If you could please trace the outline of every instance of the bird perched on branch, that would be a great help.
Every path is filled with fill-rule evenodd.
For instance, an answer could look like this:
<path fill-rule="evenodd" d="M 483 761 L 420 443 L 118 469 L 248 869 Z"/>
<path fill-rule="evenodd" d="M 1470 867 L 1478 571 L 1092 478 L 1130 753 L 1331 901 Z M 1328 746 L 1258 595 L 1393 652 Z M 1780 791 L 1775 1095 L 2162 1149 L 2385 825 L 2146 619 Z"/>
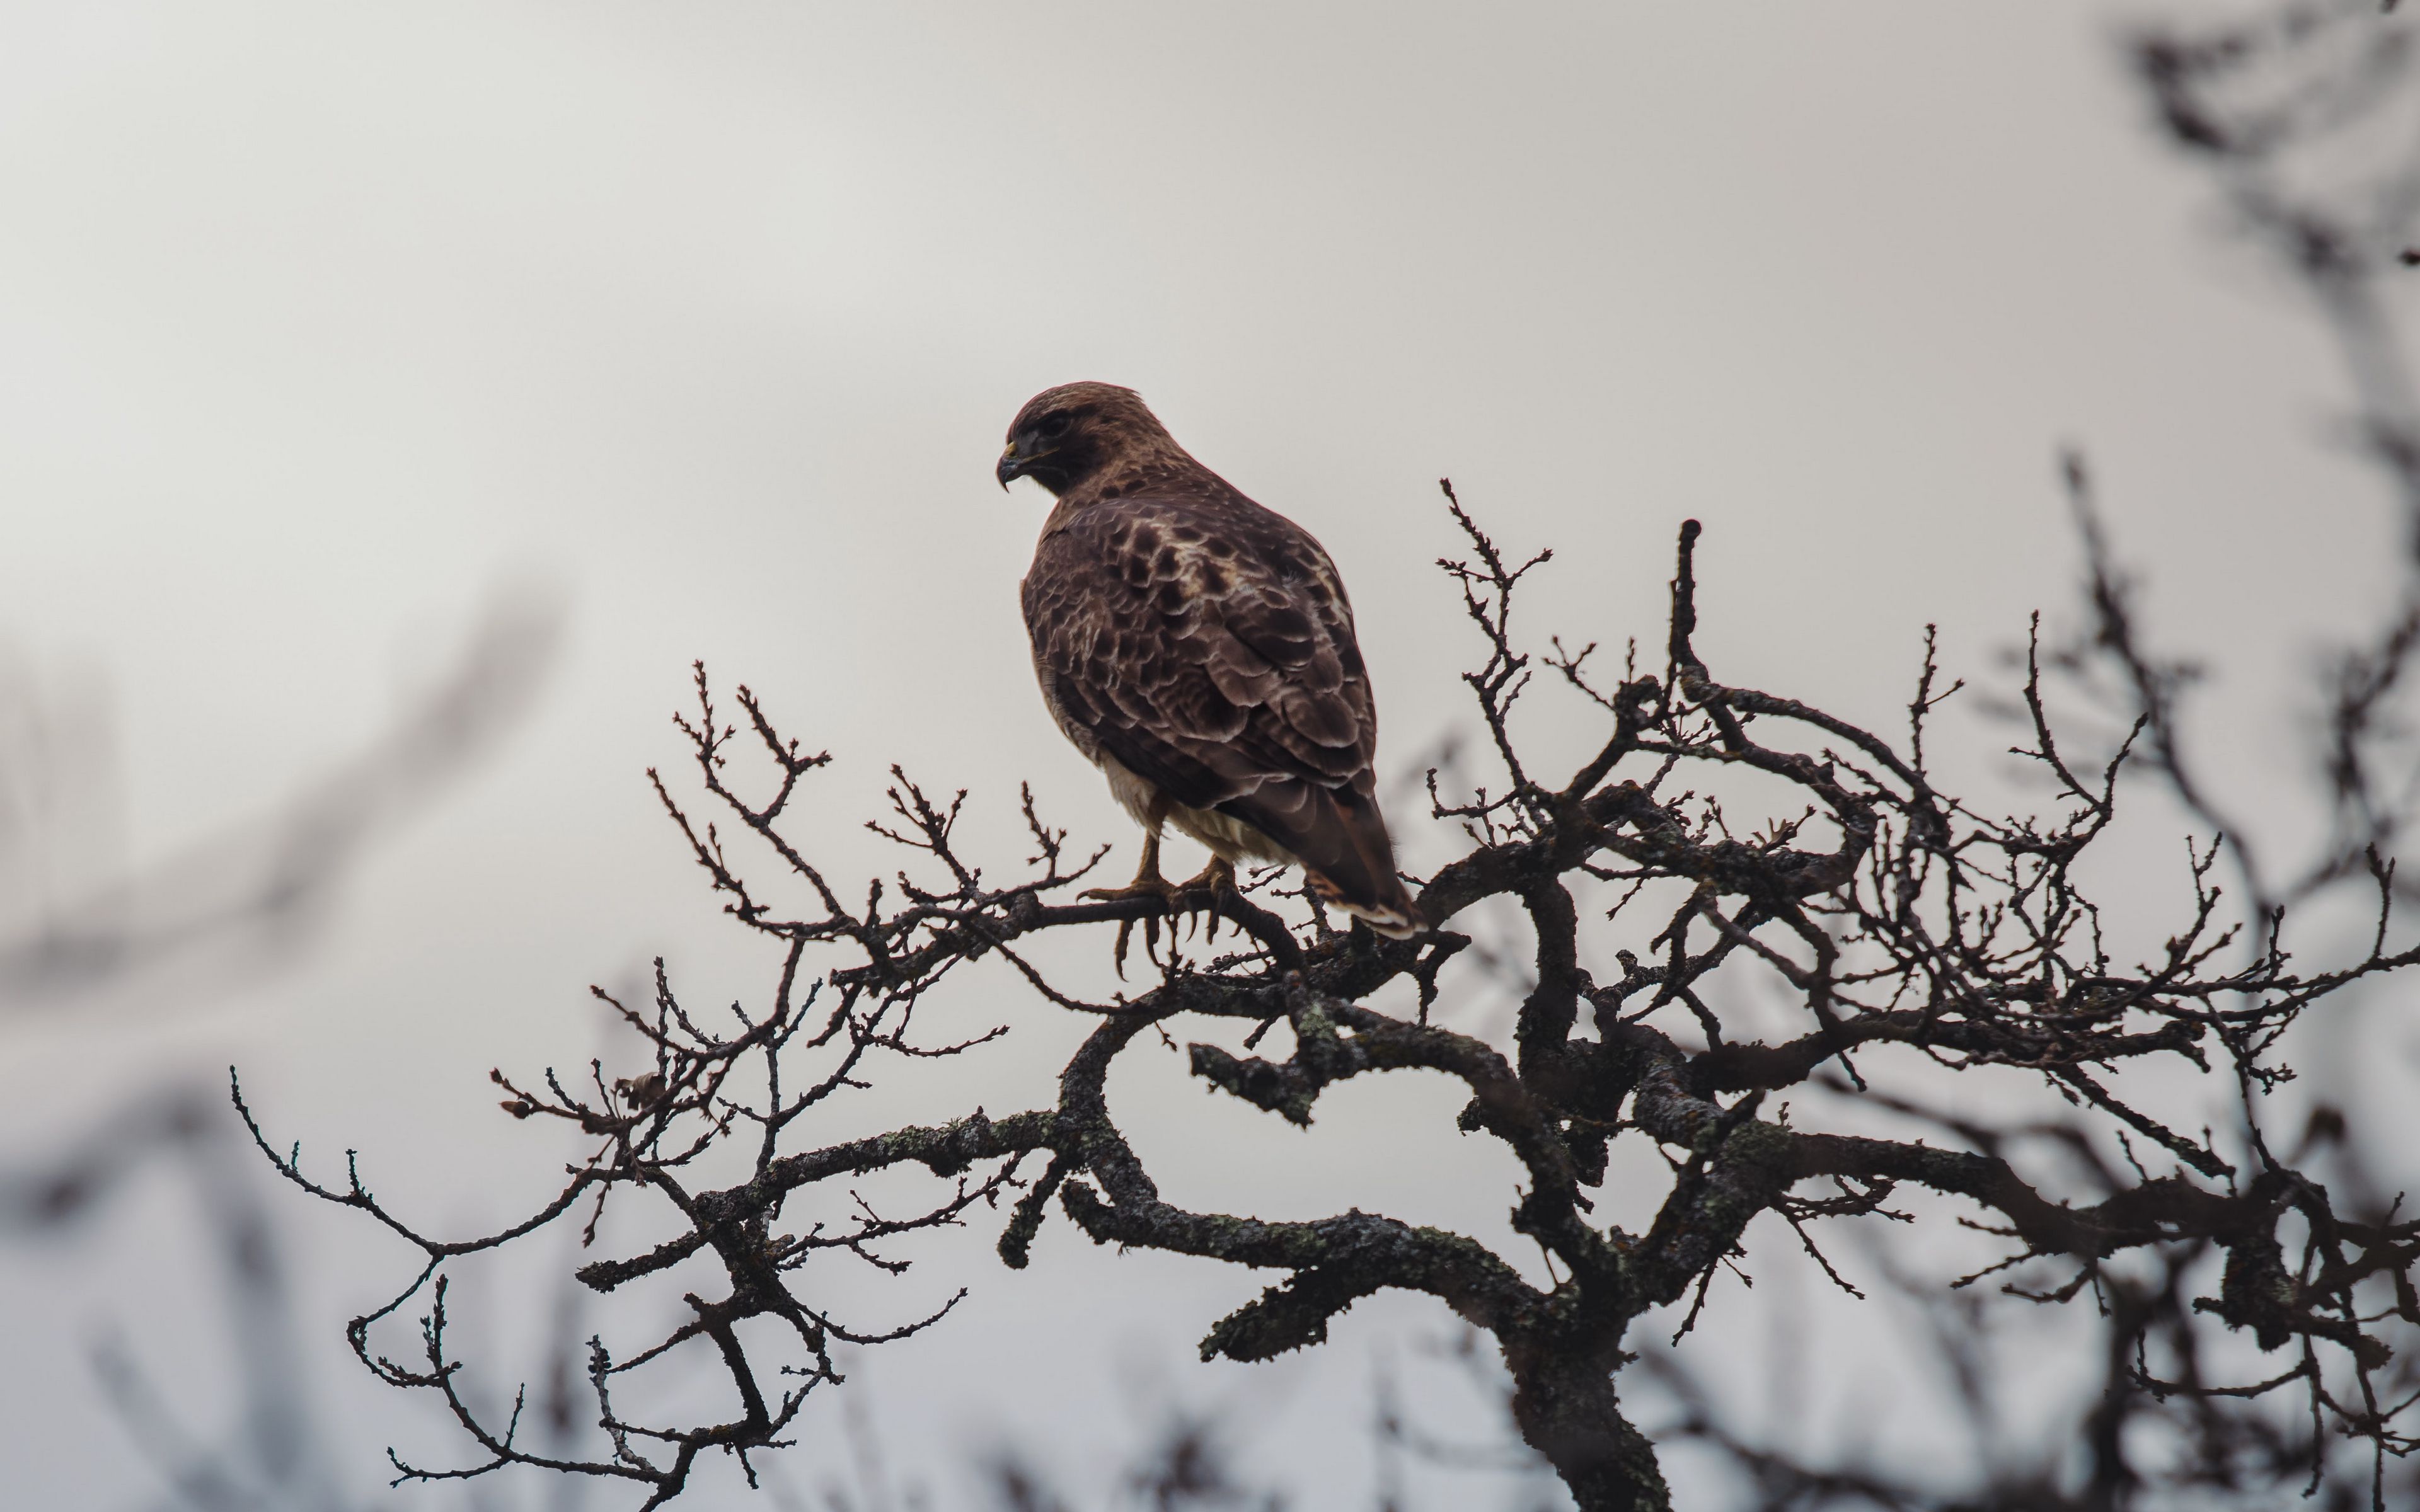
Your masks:
<path fill-rule="evenodd" d="M 1396 939 L 1426 929 L 1394 867 L 1388 832 L 1374 795 L 1375 706 L 1341 576 L 1321 545 L 1295 523 L 1254 502 L 1185 452 L 1131 389 L 1083 381 L 1050 389 L 1030 399 L 1013 422 L 995 473 L 1001 486 L 1030 476 L 1057 497 L 1021 593 L 1043 698 L 1066 737 L 1105 773 L 1113 795 L 1146 831 L 1141 865 L 1132 885 L 1096 896 L 1156 896 L 1169 903 L 1197 889 L 1233 888 L 1234 863 L 1249 858 L 1299 864 L 1317 896 Z M 1170 823 L 1215 853 L 1208 869 L 1183 886 L 1167 883 L 1157 866 L 1161 829 Z"/>

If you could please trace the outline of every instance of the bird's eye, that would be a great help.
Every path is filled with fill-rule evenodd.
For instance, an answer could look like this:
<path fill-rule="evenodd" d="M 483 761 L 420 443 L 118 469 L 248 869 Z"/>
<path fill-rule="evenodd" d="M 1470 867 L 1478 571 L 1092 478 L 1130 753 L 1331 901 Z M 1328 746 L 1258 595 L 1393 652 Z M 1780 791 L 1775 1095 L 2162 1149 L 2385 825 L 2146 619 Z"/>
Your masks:
<path fill-rule="evenodd" d="M 1042 421 L 1038 428 L 1041 435 L 1047 439 L 1056 440 L 1066 433 L 1072 423 L 1072 415 L 1063 412 L 1050 415 Z"/>

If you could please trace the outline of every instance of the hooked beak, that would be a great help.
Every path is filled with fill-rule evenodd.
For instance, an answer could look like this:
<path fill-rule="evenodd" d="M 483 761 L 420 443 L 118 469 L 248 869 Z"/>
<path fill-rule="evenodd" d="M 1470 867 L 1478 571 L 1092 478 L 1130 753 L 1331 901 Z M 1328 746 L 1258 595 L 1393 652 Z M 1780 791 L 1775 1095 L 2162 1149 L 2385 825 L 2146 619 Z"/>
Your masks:
<path fill-rule="evenodd" d="M 1032 458 L 1020 456 L 1017 445 L 1013 441 L 1007 445 L 996 467 L 995 476 L 1004 492 L 1011 481 L 1025 474 L 1026 469 Z"/>

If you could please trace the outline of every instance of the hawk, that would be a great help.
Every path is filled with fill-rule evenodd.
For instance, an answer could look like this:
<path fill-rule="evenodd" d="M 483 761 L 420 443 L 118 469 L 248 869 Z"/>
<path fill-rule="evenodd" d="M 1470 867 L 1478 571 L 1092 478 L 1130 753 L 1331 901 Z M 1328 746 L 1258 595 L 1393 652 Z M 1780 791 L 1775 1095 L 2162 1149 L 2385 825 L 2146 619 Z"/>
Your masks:
<path fill-rule="evenodd" d="M 1317 540 L 1292 521 L 1256 503 L 1187 453 L 1131 389 L 1086 381 L 1050 389 L 1029 400 L 1014 420 L 995 473 L 1001 486 L 1030 476 L 1057 497 L 1020 594 L 1044 701 L 1065 736 L 1104 772 L 1113 795 L 1146 832 L 1135 883 L 1102 895 L 1175 897 L 1197 888 L 1233 887 L 1234 863 L 1248 858 L 1298 864 L 1317 896 L 1393 938 L 1409 938 L 1426 928 L 1394 867 L 1388 832 L 1374 795 L 1375 708 L 1342 577 Z M 1214 852 L 1208 869 L 1180 887 L 1159 874 L 1160 834 L 1170 823 Z"/>

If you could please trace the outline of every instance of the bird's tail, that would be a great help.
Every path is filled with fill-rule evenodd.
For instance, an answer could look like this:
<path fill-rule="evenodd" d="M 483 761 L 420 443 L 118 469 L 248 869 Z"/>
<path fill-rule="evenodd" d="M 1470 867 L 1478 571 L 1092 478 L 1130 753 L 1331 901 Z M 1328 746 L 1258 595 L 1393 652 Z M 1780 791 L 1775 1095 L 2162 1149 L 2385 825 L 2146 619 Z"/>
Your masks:
<path fill-rule="evenodd" d="M 1426 933 L 1430 927 L 1419 916 L 1416 906 L 1399 880 L 1389 877 L 1395 898 L 1372 903 L 1360 903 L 1346 895 L 1323 874 L 1306 869 L 1306 876 L 1323 901 L 1367 923 L 1374 933 L 1390 939 L 1406 940 Z"/>
<path fill-rule="evenodd" d="M 1322 901 L 1367 922 L 1375 933 L 1393 939 L 1409 939 L 1430 929 L 1394 868 L 1391 841 L 1375 799 L 1348 786 L 1332 790 L 1304 781 L 1284 796 L 1299 800 L 1282 811 L 1251 816 L 1299 861 L 1311 887 Z M 1264 788 L 1257 796 L 1264 800 L 1277 796 Z"/>

